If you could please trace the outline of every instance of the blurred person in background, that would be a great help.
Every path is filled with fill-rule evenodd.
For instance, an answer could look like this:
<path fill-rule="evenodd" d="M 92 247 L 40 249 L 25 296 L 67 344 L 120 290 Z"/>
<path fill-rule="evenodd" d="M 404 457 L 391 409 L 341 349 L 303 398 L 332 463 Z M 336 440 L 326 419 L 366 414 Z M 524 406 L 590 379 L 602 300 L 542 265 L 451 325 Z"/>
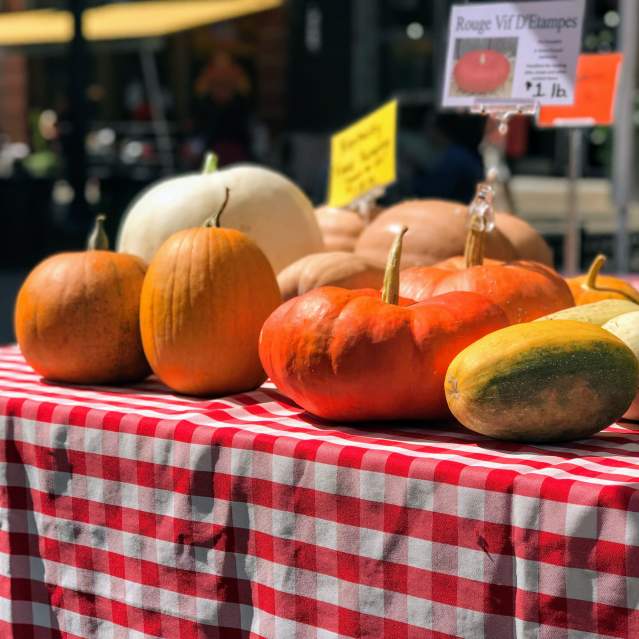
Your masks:
<path fill-rule="evenodd" d="M 196 80 L 195 91 L 199 99 L 197 124 L 205 139 L 206 148 L 215 151 L 220 165 L 226 165 L 251 160 L 250 110 L 248 102 L 251 86 L 248 75 L 239 63 L 228 52 L 218 52 L 213 55 Z"/>

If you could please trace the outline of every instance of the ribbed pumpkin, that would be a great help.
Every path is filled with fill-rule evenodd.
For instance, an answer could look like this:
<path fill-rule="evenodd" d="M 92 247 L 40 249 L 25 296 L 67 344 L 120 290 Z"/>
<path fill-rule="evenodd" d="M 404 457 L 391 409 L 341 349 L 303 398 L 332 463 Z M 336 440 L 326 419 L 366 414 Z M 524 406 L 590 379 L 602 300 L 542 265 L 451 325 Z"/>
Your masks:
<path fill-rule="evenodd" d="M 507 324 L 503 311 L 484 297 L 473 293 L 451 293 L 417 304 L 398 298 L 397 283 L 402 231 L 391 252 L 381 299 L 378 291 L 367 289 L 351 291 L 335 287 L 323 287 L 286 302 L 265 321 L 260 338 L 260 357 L 268 374 L 280 390 L 305 409 L 326 419 L 351 421 L 397 419 L 433 419 L 448 416 L 443 387 L 443 380 L 448 364 L 459 351 L 480 337 Z"/>
<path fill-rule="evenodd" d="M 639 292 L 631 285 L 622 279 L 611 276 L 600 275 L 600 271 L 606 263 L 606 257 L 600 254 L 594 260 L 587 274 L 572 278 L 567 280 L 577 305 L 587 304 L 606 299 L 626 299 L 639 304 Z"/>
<path fill-rule="evenodd" d="M 552 269 L 540 263 L 529 261 L 501 262 L 493 260 L 484 260 L 484 245 L 487 232 L 484 218 L 477 214 L 473 214 L 467 240 L 464 257 L 455 257 L 431 267 L 417 267 L 404 270 L 400 277 L 400 295 L 416 300 L 421 300 L 452 291 L 473 291 L 483 294 L 503 309 L 511 323 L 527 322 L 574 305 L 572 295 L 565 281 Z M 480 189 L 478 196 L 470 207 L 475 207 L 489 195 Z"/>
<path fill-rule="evenodd" d="M 258 337 L 263 322 L 282 301 L 273 269 L 264 254 L 253 241 L 239 230 L 219 228 L 221 211 L 202 227 L 180 231 L 164 242 L 151 263 L 145 279 L 141 297 L 140 322 L 144 349 L 153 370 L 163 382 L 178 392 L 196 395 L 222 395 L 254 389 L 266 379 L 258 357 Z"/>
<path fill-rule="evenodd" d="M 325 250 L 329 252 L 340 251 L 353 251 L 358 238 L 364 229 L 366 224 L 364 217 L 356 211 L 345 209 L 336 208 L 326 205 L 315 209 L 315 214 L 324 242 Z"/>
<path fill-rule="evenodd" d="M 362 258 L 349 252 L 339 251 L 312 254 L 302 258 L 289 266 L 279 273 L 277 277 L 283 299 L 286 300 L 323 286 L 335 286 L 348 289 L 369 288 L 379 289 L 383 283 L 384 271 L 370 265 Z"/>
<path fill-rule="evenodd" d="M 365 228 L 356 243 L 355 252 L 373 265 L 384 268 L 387 256 L 398 228 L 405 225 L 409 228 L 404 243 L 401 268 L 432 265 L 446 259 L 463 253 L 467 234 L 467 206 L 460 203 L 437 200 L 415 200 L 407 201 L 387 209 Z M 491 258 L 507 261 L 518 259 L 518 254 L 513 246 L 503 233 L 497 229 L 486 238 L 485 247 L 486 255 Z"/>
<path fill-rule="evenodd" d="M 15 311 L 15 330 L 18 343 L 27 363 L 39 374 L 48 380 L 78 384 L 112 384 L 138 381 L 146 377 L 150 371 L 142 349 L 139 327 L 139 299 L 147 265 L 139 257 L 108 251 L 108 240 L 103 229 L 104 216 L 98 216 L 95 228 L 89 241 L 87 251 L 63 253 L 49 257 L 38 265 L 28 276 L 18 294 Z"/>
<path fill-rule="evenodd" d="M 591 436 L 620 418 L 628 408 L 636 394 L 639 381 L 639 364 L 634 354 L 621 340 L 602 328 L 592 324 L 562 320 L 525 323 L 502 329 L 480 339 L 457 355 L 450 365 L 446 377 L 446 396 L 451 411 L 464 426 L 479 433 L 500 439 L 537 442 L 564 441 Z"/>

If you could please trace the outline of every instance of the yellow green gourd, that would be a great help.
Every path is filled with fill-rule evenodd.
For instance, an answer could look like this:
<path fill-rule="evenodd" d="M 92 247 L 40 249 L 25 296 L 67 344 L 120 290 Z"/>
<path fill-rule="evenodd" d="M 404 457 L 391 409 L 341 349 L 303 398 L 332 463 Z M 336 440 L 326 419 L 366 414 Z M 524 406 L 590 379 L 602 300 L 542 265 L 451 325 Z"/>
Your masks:
<path fill-rule="evenodd" d="M 639 362 L 633 353 L 621 340 L 599 326 L 588 323 L 564 320 L 551 320 L 514 325 L 485 336 L 457 355 L 447 370 L 445 385 L 447 402 L 454 416 L 468 429 L 499 439 L 534 442 L 565 441 L 587 437 L 603 429 L 621 417 L 634 399 L 639 382 Z"/>

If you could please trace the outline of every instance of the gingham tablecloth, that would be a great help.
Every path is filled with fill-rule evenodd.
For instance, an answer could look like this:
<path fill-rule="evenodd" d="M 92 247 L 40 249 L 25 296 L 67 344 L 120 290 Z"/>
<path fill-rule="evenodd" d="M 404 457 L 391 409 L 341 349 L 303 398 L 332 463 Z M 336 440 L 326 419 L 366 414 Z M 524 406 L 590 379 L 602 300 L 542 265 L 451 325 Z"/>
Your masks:
<path fill-rule="evenodd" d="M 566 445 L 538 447 L 504 444 L 477 437 L 453 426 L 375 425 L 365 429 L 322 423 L 289 403 L 268 386 L 252 393 L 205 401 L 174 396 L 153 380 L 129 389 L 68 387 L 40 382 L 14 347 L 0 349 L 0 638 L 65 637 L 201 639 L 268 638 L 519 638 L 586 639 L 639 636 L 639 434 L 617 425 L 589 440 Z"/>

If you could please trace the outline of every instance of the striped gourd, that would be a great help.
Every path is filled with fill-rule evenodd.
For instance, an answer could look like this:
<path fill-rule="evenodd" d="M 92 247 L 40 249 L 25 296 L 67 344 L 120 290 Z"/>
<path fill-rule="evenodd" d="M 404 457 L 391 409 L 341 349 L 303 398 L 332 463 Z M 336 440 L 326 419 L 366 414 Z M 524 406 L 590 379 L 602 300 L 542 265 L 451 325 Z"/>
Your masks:
<path fill-rule="evenodd" d="M 563 441 L 587 437 L 606 427 L 622 416 L 634 399 L 639 382 L 639 362 L 632 352 L 621 340 L 599 326 L 582 322 L 555 320 L 514 325 L 485 336 L 458 354 L 448 368 L 445 384 L 448 405 L 455 417 L 467 428 L 498 439 L 539 442 L 550 441 Z"/>

